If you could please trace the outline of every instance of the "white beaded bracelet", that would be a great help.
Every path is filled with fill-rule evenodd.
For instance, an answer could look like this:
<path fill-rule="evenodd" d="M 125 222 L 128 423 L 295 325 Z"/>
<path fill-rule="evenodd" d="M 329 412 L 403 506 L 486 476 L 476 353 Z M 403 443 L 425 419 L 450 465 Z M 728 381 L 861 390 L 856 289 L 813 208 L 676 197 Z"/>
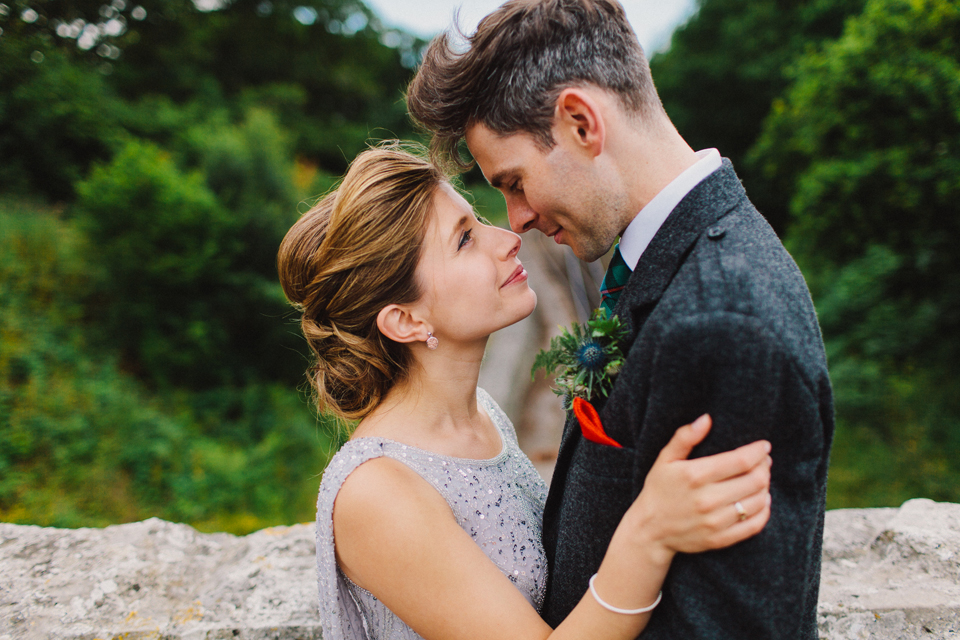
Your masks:
<path fill-rule="evenodd" d="M 632 615 L 648 612 L 653 610 L 660 602 L 662 598 L 662 589 L 658 594 L 657 599 L 649 606 L 637 609 L 623 609 L 615 607 L 605 602 L 598 594 L 595 588 L 594 583 L 597 574 L 593 574 L 589 581 L 589 589 L 592 595 L 598 603 L 604 608 L 614 613 Z"/>

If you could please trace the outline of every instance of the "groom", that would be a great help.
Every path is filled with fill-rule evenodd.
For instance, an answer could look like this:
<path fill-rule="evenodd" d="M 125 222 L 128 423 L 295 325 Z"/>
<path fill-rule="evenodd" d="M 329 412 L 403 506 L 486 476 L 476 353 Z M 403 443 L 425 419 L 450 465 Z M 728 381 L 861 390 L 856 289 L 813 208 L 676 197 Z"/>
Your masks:
<path fill-rule="evenodd" d="M 545 511 L 543 541 L 550 564 L 550 581 L 542 616 L 555 627 L 582 598 L 620 518 L 642 487 L 647 473 L 676 428 L 707 412 L 713 417 L 713 430 L 693 455 L 713 454 L 762 438 L 772 442 L 772 517 L 761 534 L 726 550 L 676 557 L 664 586 L 662 601 L 642 637 L 650 639 L 815 639 L 828 452 L 833 434 L 832 396 L 817 318 L 801 273 L 766 222 L 749 201 L 730 163 L 712 149 L 694 153 L 673 127 L 659 101 L 641 47 L 616 0 L 511 0 L 485 18 L 465 49 L 440 36 L 431 45 L 407 95 L 410 113 L 433 134 L 433 151 L 463 165 L 457 146 L 463 139 L 486 177 L 505 197 L 512 229 L 520 233 L 535 229 L 568 246 L 584 261 L 597 260 L 620 239 L 604 284 L 604 302 L 630 330 L 623 349 L 628 355 L 608 398 L 595 401 L 605 431 L 622 449 L 585 440 L 575 418 L 568 417 Z"/>

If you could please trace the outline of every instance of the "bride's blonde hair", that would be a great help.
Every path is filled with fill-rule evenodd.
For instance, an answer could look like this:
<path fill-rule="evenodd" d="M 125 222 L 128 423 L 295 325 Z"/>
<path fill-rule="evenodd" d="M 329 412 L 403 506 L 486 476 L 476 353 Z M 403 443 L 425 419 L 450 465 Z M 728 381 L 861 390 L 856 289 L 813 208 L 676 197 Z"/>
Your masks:
<path fill-rule="evenodd" d="M 395 142 L 365 151 L 354 160 L 338 188 L 324 197 L 295 223 L 283 240 L 278 253 L 278 272 L 285 296 L 302 313 L 301 328 L 315 358 L 307 373 L 319 410 L 347 420 L 360 419 L 378 405 L 392 385 L 406 377 L 413 360 L 409 347 L 384 337 L 377 328 L 377 315 L 385 305 L 413 303 L 422 296 L 415 275 L 436 189 L 447 179 L 438 167 Z"/>

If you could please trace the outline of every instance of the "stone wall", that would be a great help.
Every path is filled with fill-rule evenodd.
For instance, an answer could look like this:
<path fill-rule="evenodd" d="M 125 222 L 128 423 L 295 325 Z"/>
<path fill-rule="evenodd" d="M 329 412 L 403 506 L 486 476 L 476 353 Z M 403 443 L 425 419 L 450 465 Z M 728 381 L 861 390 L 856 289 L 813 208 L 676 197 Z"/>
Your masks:
<path fill-rule="evenodd" d="M 226 534 L 202 534 L 185 525 L 152 519 L 143 522 L 96 529 L 66 530 L 0 523 L 0 640 L 41 639 L 160 639 L 209 640 L 225 638 L 310 640 L 322 638 L 317 622 L 313 530 L 312 524 L 270 528 L 241 538 Z M 820 611 L 820 638 L 834 639 L 898 640 L 960 638 L 960 505 L 913 499 L 898 509 L 863 509 L 828 511 L 824 545 Z"/>
<path fill-rule="evenodd" d="M 820 637 L 839 640 L 854 639 L 898 640 L 960 638 L 960 505 L 919 499 L 906 502 L 898 509 L 853 509 L 828 512 L 824 542 L 819 611 Z"/>

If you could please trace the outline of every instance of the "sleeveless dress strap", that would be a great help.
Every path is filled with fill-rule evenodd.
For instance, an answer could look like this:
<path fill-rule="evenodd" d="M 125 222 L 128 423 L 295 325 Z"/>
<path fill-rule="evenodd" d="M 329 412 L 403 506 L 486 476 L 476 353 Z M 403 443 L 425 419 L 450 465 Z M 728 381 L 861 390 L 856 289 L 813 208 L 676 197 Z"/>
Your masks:
<path fill-rule="evenodd" d="M 518 441 L 517 435 L 514 427 L 508 416 L 485 389 L 478 387 L 477 392 L 478 400 L 501 435 L 506 445 L 512 444 L 517 445 Z"/>
<path fill-rule="evenodd" d="M 339 570 L 336 560 L 333 531 L 333 506 L 340 488 L 348 476 L 364 462 L 384 455 L 382 442 L 366 438 L 347 442 L 325 469 L 318 497 L 316 528 L 317 562 L 320 602 L 320 609 L 324 640 L 366 640 L 368 637 L 358 605 L 343 580 L 338 578 Z"/>

